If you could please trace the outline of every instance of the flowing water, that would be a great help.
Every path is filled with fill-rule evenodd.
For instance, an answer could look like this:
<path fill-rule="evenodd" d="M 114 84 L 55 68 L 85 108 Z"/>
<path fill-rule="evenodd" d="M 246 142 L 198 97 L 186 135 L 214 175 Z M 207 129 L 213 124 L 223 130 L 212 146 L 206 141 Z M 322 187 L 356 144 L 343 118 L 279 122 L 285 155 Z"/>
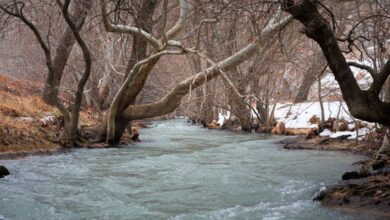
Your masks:
<path fill-rule="evenodd" d="M 31 157 L 23 160 L 7 161 L 0 161 L 11 170 L 12 175 L 0 181 L 0 219 L 28 220 L 59 219 L 262 219 L 266 220 L 284 219 L 288 220 L 297 219 L 376 219 L 368 214 L 352 214 L 322 207 L 319 203 L 311 201 L 311 196 L 323 186 L 337 182 L 344 171 L 354 169 L 353 162 L 361 160 L 360 156 L 337 152 L 295 151 L 283 150 L 277 143 L 281 137 L 256 134 L 241 134 L 224 131 L 213 131 L 186 124 L 184 119 L 156 123 L 154 128 L 141 130 L 142 143 L 115 149 L 82 149 L 59 155 Z"/>

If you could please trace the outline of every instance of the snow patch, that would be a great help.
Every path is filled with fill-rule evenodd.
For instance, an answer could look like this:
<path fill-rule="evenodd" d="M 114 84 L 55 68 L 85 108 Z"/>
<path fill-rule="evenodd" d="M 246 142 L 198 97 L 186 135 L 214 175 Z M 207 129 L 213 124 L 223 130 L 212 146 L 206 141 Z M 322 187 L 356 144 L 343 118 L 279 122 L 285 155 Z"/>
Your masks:
<path fill-rule="evenodd" d="M 217 122 L 221 127 L 224 123 L 226 119 L 227 121 L 230 117 L 230 112 L 229 110 L 226 114 L 226 115 L 221 112 L 218 113 L 218 118 Z"/>
<path fill-rule="evenodd" d="M 331 131 L 328 129 L 324 129 L 324 131 L 319 134 L 321 137 L 327 137 L 331 135 L 332 135 L 332 131 Z"/>
<path fill-rule="evenodd" d="M 310 119 L 314 116 L 320 118 L 321 108 L 319 102 L 304 102 L 306 103 L 290 104 L 292 103 L 282 104 L 280 103 L 276 104 L 275 115 L 275 119 L 279 122 L 284 122 L 287 129 L 288 128 L 318 128 L 319 125 L 310 123 Z M 345 102 L 323 102 L 324 110 L 325 121 L 329 118 L 334 118 L 343 119 L 348 122 L 348 130 L 353 130 L 355 127 L 355 123 L 357 120 L 352 117 L 349 112 L 347 106 Z M 367 127 L 362 128 L 358 130 L 358 134 L 354 131 L 347 131 L 333 132 L 328 129 L 326 129 L 318 135 L 322 137 L 326 137 L 335 138 L 339 137 L 343 135 L 351 135 L 347 139 L 354 140 L 358 135 L 358 139 L 363 139 L 364 137 L 370 130 L 374 125 L 373 123 L 366 123 Z"/>
<path fill-rule="evenodd" d="M 309 121 L 312 116 L 320 117 L 321 112 L 321 108 L 319 102 L 304 102 L 306 103 L 293 104 L 289 103 L 287 104 L 283 104 L 277 103 L 275 113 L 275 118 L 279 121 L 283 121 L 287 128 L 316 128 L 318 124 L 311 124 Z M 331 117 L 334 118 L 344 119 L 348 121 L 353 121 L 353 120 L 348 111 L 348 108 L 344 102 L 323 102 L 324 110 L 325 120 Z"/>

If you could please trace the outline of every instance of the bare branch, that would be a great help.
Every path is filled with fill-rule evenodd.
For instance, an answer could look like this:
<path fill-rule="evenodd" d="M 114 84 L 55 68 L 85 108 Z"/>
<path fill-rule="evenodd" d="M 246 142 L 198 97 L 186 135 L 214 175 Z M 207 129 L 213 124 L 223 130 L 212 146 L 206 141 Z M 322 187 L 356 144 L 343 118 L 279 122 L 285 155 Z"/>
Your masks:
<path fill-rule="evenodd" d="M 379 95 L 379 94 L 381 91 L 383 86 L 390 74 L 390 58 L 382 68 L 381 70 L 378 74 L 376 79 L 374 79 L 374 81 L 370 89 L 375 95 Z"/>
<path fill-rule="evenodd" d="M 180 16 L 176 23 L 175 24 L 171 29 L 167 31 L 165 35 L 167 40 L 173 39 L 179 33 L 183 27 L 184 23 L 188 16 L 189 12 L 189 5 L 188 0 L 180 0 Z"/>
<path fill-rule="evenodd" d="M 131 120 L 141 119 L 159 116 L 172 112 L 179 106 L 183 97 L 188 93 L 191 88 L 194 89 L 211 80 L 220 75 L 221 71 L 227 71 L 246 61 L 261 50 L 263 45 L 267 43 L 272 37 L 292 20 L 291 16 L 284 18 L 279 21 L 271 22 L 266 26 L 260 34 L 260 39 L 250 44 L 238 52 L 234 54 L 214 65 L 188 78 L 180 83 L 168 94 L 161 100 L 155 103 L 140 105 L 131 105 L 122 113 L 125 117 Z"/>
<path fill-rule="evenodd" d="M 348 62 L 346 63 L 350 66 L 358 67 L 357 68 L 365 70 L 370 73 L 370 74 L 373 78 L 373 79 L 377 78 L 377 74 L 373 68 L 369 66 L 355 62 Z"/>
<path fill-rule="evenodd" d="M 105 28 L 108 32 L 122 33 L 139 36 L 150 42 L 152 46 L 156 49 L 160 49 L 162 47 L 160 42 L 151 34 L 137 27 L 128 26 L 117 24 L 112 24 L 108 18 L 107 9 L 107 5 L 106 0 L 100 0 L 101 11 Z"/>

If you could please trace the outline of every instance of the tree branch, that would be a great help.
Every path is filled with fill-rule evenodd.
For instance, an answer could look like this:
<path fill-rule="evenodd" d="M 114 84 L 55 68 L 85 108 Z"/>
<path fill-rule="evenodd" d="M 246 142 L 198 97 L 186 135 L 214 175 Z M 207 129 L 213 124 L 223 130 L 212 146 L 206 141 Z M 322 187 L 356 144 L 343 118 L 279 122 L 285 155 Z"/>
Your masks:
<path fill-rule="evenodd" d="M 114 139 L 115 135 L 115 120 L 118 112 L 118 108 L 120 103 L 130 82 L 132 82 L 136 76 L 136 74 L 142 66 L 143 65 L 148 63 L 159 58 L 164 55 L 174 55 L 181 54 L 184 52 L 182 51 L 173 51 L 165 50 L 154 54 L 143 60 L 136 63 L 130 72 L 127 76 L 124 82 L 121 86 L 119 90 L 113 100 L 110 106 L 108 114 L 107 127 L 107 133 L 106 142 L 109 143 Z"/>
<path fill-rule="evenodd" d="M 106 31 L 111 32 L 119 33 L 123 33 L 132 35 L 136 35 L 141 37 L 150 42 L 153 47 L 158 50 L 163 47 L 162 46 L 160 42 L 160 41 L 156 39 L 153 35 L 137 27 L 128 26 L 116 24 L 111 23 L 111 22 L 108 17 L 107 10 L 106 0 L 100 0 L 101 14 L 102 12 L 103 21 Z"/>
<path fill-rule="evenodd" d="M 373 68 L 369 66 L 355 62 L 348 62 L 346 63 L 350 66 L 358 67 L 357 68 L 365 70 L 370 73 L 370 74 L 374 80 L 377 78 L 377 74 Z"/>
<path fill-rule="evenodd" d="M 305 28 L 305 34 L 317 42 L 321 48 L 334 75 L 340 87 L 343 97 L 347 104 L 351 114 L 357 118 L 371 122 L 378 122 L 387 126 L 390 126 L 390 121 L 388 116 L 390 113 L 390 103 L 381 101 L 379 94 L 383 85 L 390 73 L 390 64 L 388 60 L 377 79 L 374 78 L 374 82 L 368 91 L 362 91 L 353 75 L 339 46 L 334 33 L 331 29 L 328 23 L 319 12 L 315 1 L 309 0 L 303 0 L 296 4 L 294 0 L 283 0 L 282 3 L 283 9 L 290 13 L 293 17 L 301 22 Z"/>
<path fill-rule="evenodd" d="M 44 52 L 46 60 L 46 63 L 50 71 L 50 69 L 52 69 L 51 53 L 49 47 L 44 40 L 44 39 L 39 31 L 36 26 L 23 15 L 23 9 L 25 5 L 21 2 L 17 2 L 12 6 L 14 7 L 16 12 L 15 13 L 7 9 L 4 5 L 0 4 L 0 9 L 4 11 L 6 13 L 13 16 L 18 18 L 29 27 L 34 34 Z M 19 10 L 18 4 L 19 4 L 23 5 L 22 6 Z"/>
<path fill-rule="evenodd" d="M 376 80 L 374 77 L 374 81 L 370 89 L 375 95 L 379 95 L 379 94 L 381 91 L 383 86 L 390 74 L 390 59 L 388 59 L 386 63 L 382 68 L 378 74 Z"/>
<path fill-rule="evenodd" d="M 180 14 L 179 18 L 175 24 L 171 29 L 167 31 L 165 35 L 167 40 L 170 40 L 174 38 L 180 32 L 183 27 L 184 23 L 188 16 L 189 10 L 189 5 L 188 0 L 180 0 Z"/>
<path fill-rule="evenodd" d="M 276 18 L 275 22 L 271 22 L 261 31 L 259 39 L 250 44 L 238 52 L 230 56 L 205 70 L 198 73 L 193 76 L 188 78 L 180 83 L 168 94 L 158 102 L 144 105 L 130 105 L 121 115 L 127 119 L 133 120 L 149 118 L 167 114 L 175 110 L 180 105 L 181 101 L 191 88 L 194 89 L 211 80 L 220 75 L 221 71 L 227 71 L 244 62 L 260 51 L 265 44 L 279 31 L 284 27 L 292 20 L 292 16 L 287 17 L 280 20 Z"/>

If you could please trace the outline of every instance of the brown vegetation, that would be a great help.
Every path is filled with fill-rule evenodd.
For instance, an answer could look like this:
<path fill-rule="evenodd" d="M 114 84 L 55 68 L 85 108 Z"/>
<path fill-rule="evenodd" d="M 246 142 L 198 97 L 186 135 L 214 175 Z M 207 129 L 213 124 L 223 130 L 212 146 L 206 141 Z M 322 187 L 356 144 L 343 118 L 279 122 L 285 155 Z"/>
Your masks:
<path fill-rule="evenodd" d="M 4 75 L 0 75 L 0 158 L 10 158 L 30 155 L 32 154 L 51 153 L 61 149 L 57 143 L 59 129 L 61 129 L 60 122 L 60 115 L 56 109 L 44 103 L 38 95 L 43 87 L 41 85 L 27 81 L 13 79 Z"/>
<path fill-rule="evenodd" d="M 287 128 L 282 121 L 272 130 L 273 134 L 302 135 L 315 141 L 308 148 L 319 149 L 337 149 L 332 144 L 334 140 L 313 138 L 323 127 L 335 131 L 348 131 L 348 122 L 338 119 L 325 119 L 322 101 L 324 94 L 321 78 L 326 74 L 332 74 L 340 87 L 327 87 L 329 100 L 345 100 L 352 117 L 390 127 L 390 88 L 388 81 L 390 74 L 390 56 L 387 47 L 389 40 L 389 4 L 385 1 L 343 1 L 283 0 L 276 3 L 268 1 L 256 3 L 249 1 L 159 1 L 155 0 L 123 1 L 106 0 L 58 1 L 53 4 L 47 1 L 33 0 L 28 1 L 4 1 L 0 3 L 1 35 L 11 39 L 18 35 L 22 36 L 15 46 L 19 48 L 34 47 L 28 55 L 20 54 L 9 60 L 25 60 L 28 65 L 34 63 L 29 56 L 39 57 L 40 65 L 46 65 L 47 73 L 36 78 L 47 81 L 44 86 L 0 76 L 0 153 L 37 152 L 55 150 L 57 141 L 66 146 L 78 146 L 80 141 L 101 142 L 113 145 L 119 143 L 126 130 L 130 130 L 130 139 L 139 140 L 137 129 L 129 127 L 133 121 L 166 115 L 180 109 L 183 114 L 199 116 L 199 120 L 205 127 L 214 128 L 220 127 L 214 119 L 221 110 L 233 114 L 237 120 L 232 120 L 223 126 L 239 127 L 244 131 L 260 130 L 268 132 L 274 124 L 274 114 L 276 103 L 287 101 L 303 102 L 310 99 L 310 88 L 318 81 L 317 99 L 321 105 L 321 118 L 314 117 L 309 120 L 320 128 Z M 358 81 L 365 77 L 362 72 L 355 74 L 351 66 L 361 69 L 373 80 L 362 88 Z M 383 149 L 377 153 L 390 155 L 390 143 L 383 141 Z M 339 149 L 353 149 L 348 142 L 336 142 Z M 374 65 L 369 66 L 354 62 L 347 62 L 347 58 L 363 60 Z M 25 71 L 20 66 L 14 65 L 15 72 Z M 384 126 L 385 139 L 390 139 L 390 134 Z M 367 126 L 357 121 L 355 129 Z M 44 104 L 37 95 L 42 96 L 47 103 L 56 107 Z M 95 109 L 93 111 L 81 111 L 82 107 Z M 99 119 L 93 115 L 95 111 L 101 113 Z M 295 30 L 303 28 L 304 36 Z M 13 49 L 14 45 L 8 42 L 7 47 Z M 36 54 L 38 46 L 41 54 Z M 2 59 L 10 54 L 2 54 Z M 194 64 L 185 64 L 188 60 Z M 371 148 L 363 151 L 371 152 Z"/>
<path fill-rule="evenodd" d="M 25 81 L 14 80 L 6 76 L 0 75 L 0 147 L 0 153 L 12 153 L 24 151 L 29 151 L 52 150 L 56 148 L 54 142 L 53 144 L 54 137 L 49 135 L 53 133 L 53 131 L 43 129 L 39 123 L 39 118 L 43 117 L 50 112 L 55 112 L 55 109 L 43 103 L 40 98 L 35 95 L 40 88 L 32 83 Z"/>

